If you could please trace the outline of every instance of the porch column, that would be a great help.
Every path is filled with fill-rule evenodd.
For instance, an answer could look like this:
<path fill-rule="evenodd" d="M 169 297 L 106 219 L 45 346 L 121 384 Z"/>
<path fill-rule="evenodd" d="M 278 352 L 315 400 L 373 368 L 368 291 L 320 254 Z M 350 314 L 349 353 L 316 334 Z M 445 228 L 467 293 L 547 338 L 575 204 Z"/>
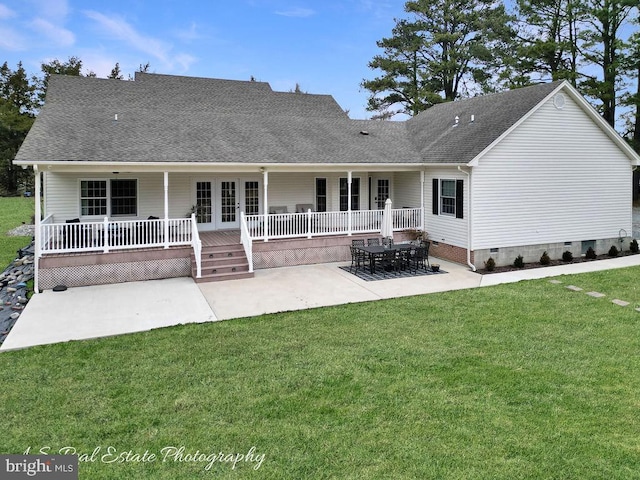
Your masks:
<path fill-rule="evenodd" d="M 348 201 L 347 205 L 348 211 L 348 236 L 352 236 L 352 215 L 351 211 L 352 205 L 351 206 L 352 186 L 352 171 L 348 171 L 348 178 L 347 176 L 348 182 Z"/>
<path fill-rule="evenodd" d="M 164 170 L 164 248 L 167 249 L 169 248 L 169 217 L 168 194 L 168 172 Z"/>
<path fill-rule="evenodd" d="M 35 222 L 34 240 L 34 294 L 39 293 L 39 259 L 41 256 L 41 211 L 41 173 L 37 165 L 33 165 L 34 173 L 35 201 L 34 224 Z"/>
<path fill-rule="evenodd" d="M 425 183 L 425 173 L 423 169 L 420 173 L 421 190 L 420 188 L 421 196 L 420 194 L 421 202 L 421 211 L 420 226 L 420 230 L 425 231 L 425 221 L 424 223 L 425 215 L 425 189 L 424 191 Z"/>
<path fill-rule="evenodd" d="M 261 167 L 263 174 L 263 195 L 264 227 L 264 241 L 267 242 L 269 234 L 268 209 L 268 193 L 269 175 L 268 171 Z"/>

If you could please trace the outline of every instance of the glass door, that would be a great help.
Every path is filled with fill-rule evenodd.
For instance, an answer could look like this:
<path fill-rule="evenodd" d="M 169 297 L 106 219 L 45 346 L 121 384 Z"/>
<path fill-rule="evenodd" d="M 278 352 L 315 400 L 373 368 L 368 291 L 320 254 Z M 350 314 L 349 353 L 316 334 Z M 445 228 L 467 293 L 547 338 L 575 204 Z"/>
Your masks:
<path fill-rule="evenodd" d="M 386 200 L 390 197 L 390 183 L 389 179 L 382 179 L 378 178 L 377 181 L 377 185 L 376 196 L 375 200 L 377 209 L 384 209 Z"/>
<path fill-rule="evenodd" d="M 197 181 L 195 186 L 196 196 L 194 208 L 197 223 L 201 226 L 203 230 L 213 229 L 213 183 L 210 181 Z"/>
<path fill-rule="evenodd" d="M 238 194 L 237 189 L 238 181 L 234 179 L 226 179 L 218 181 L 219 189 L 219 208 L 217 213 L 218 215 L 218 227 L 222 229 L 232 229 L 239 228 L 239 213 L 240 205 L 238 199 Z"/>

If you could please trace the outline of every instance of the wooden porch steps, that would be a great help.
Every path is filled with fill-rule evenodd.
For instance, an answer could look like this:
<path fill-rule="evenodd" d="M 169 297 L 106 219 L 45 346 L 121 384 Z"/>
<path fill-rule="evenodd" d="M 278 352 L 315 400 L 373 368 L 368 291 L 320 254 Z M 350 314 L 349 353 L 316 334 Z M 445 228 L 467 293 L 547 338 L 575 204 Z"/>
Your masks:
<path fill-rule="evenodd" d="M 240 244 L 234 244 L 230 245 L 203 246 L 201 257 L 201 278 L 196 278 L 196 266 L 195 257 L 192 252 L 191 259 L 191 264 L 192 276 L 197 283 L 231 280 L 245 278 L 253 278 L 253 272 L 249 272 L 249 264 L 242 245 Z"/>

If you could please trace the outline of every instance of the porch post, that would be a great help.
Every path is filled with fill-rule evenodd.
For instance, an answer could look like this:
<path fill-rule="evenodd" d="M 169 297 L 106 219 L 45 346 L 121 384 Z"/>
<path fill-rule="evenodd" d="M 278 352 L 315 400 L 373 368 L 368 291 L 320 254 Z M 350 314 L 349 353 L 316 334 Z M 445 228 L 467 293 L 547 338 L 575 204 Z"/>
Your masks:
<path fill-rule="evenodd" d="M 168 171 L 164 171 L 164 232 L 164 248 L 167 249 L 169 248 L 169 218 L 168 195 Z"/>
<path fill-rule="evenodd" d="M 425 174 L 424 170 L 421 170 L 420 174 L 421 190 L 421 196 L 420 194 L 421 202 L 421 211 L 420 226 L 420 230 L 424 231 L 425 229 L 425 221 L 424 223 L 425 215 L 425 199 L 424 197 L 425 193 L 424 189 L 425 183 Z"/>
<path fill-rule="evenodd" d="M 348 201 L 347 205 L 348 209 L 348 236 L 352 236 L 352 214 L 351 210 L 352 204 L 351 206 L 352 184 L 352 171 L 348 171 Z"/>
<path fill-rule="evenodd" d="M 263 197 L 264 233 L 264 241 L 268 242 L 269 233 L 268 210 L 268 193 L 269 175 L 268 171 L 263 168 L 261 168 L 263 175 Z"/>
<path fill-rule="evenodd" d="M 41 173 L 37 165 L 32 166 L 34 170 L 35 204 L 34 224 L 35 222 L 34 240 L 34 294 L 39 293 L 39 259 L 41 255 L 41 198 L 40 200 L 41 192 Z"/>

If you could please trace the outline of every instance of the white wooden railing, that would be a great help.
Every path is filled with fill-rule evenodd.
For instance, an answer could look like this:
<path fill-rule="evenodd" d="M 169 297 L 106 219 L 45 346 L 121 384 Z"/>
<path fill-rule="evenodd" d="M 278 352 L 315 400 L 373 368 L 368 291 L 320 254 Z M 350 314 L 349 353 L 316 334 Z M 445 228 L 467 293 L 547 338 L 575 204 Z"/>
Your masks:
<path fill-rule="evenodd" d="M 247 234 L 252 240 L 266 240 L 270 239 L 303 237 L 310 238 L 317 236 L 334 235 L 344 235 L 379 232 L 381 227 L 383 210 L 372 210 L 328 212 L 311 212 L 310 210 L 304 213 L 269 214 L 265 223 L 265 215 L 245 215 Z M 407 208 L 405 209 L 392 209 L 393 223 L 393 230 L 422 229 L 422 208 Z"/>
<path fill-rule="evenodd" d="M 191 222 L 192 242 L 192 246 L 194 251 L 194 255 L 196 264 L 196 278 L 201 278 L 202 250 L 202 245 L 198 231 L 196 217 L 194 212 L 190 218 Z"/>
<path fill-rule="evenodd" d="M 167 219 L 165 227 L 165 219 L 113 221 L 105 217 L 103 221 L 95 222 L 67 223 L 52 223 L 52 217 L 48 216 L 40 224 L 40 236 L 41 254 L 60 253 L 93 252 L 97 251 L 106 252 L 118 250 L 153 247 L 166 247 L 193 244 L 194 230 L 197 234 L 193 218 Z"/>
<path fill-rule="evenodd" d="M 252 240 L 248 227 L 245 213 L 241 212 L 240 222 L 241 230 L 241 242 L 244 248 L 245 254 L 247 258 L 249 266 L 249 273 L 253 272 Z"/>

